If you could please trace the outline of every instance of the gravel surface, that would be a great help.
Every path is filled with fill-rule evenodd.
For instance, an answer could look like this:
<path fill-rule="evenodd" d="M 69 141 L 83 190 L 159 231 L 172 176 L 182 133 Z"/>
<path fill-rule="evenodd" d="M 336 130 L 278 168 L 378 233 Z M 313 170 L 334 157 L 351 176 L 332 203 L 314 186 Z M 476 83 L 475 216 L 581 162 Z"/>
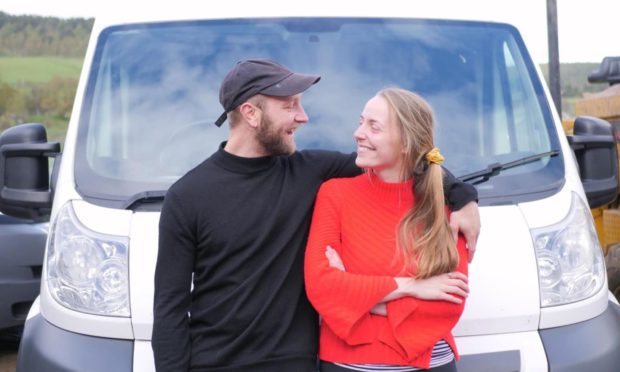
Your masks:
<path fill-rule="evenodd" d="M 0 372 L 14 372 L 19 342 L 19 339 L 15 331 L 9 331 L 0 333 Z"/>
<path fill-rule="evenodd" d="M 17 354 L 17 350 L 5 350 L 3 347 L 0 351 L 0 372 L 14 372 L 15 370 Z"/>

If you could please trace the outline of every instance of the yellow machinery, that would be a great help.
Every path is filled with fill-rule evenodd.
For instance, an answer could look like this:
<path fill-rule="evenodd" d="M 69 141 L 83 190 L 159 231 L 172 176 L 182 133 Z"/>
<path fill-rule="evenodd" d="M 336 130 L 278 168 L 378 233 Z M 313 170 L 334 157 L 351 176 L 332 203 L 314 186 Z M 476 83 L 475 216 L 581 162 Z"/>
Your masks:
<path fill-rule="evenodd" d="M 612 127 L 620 155 L 620 57 L 606 57 L 597 70 L 593 71 L 588 77 L 588 82 L 597 83 L 605 82 L 609 83 L 609 87 L 601 92 L 589 94 L 576 101 L 575 112 L 576 116 L 594 116 L 608 121 Z M 609 286 L 616 297 L 620 300 L 620 198 L 616 196 L 616 199 L 606 206 L 592 209 L 600 242 L 605 254 Z M 571 133 L 574 120 L 566 120 L 562 123 L 567 134 Z"/>

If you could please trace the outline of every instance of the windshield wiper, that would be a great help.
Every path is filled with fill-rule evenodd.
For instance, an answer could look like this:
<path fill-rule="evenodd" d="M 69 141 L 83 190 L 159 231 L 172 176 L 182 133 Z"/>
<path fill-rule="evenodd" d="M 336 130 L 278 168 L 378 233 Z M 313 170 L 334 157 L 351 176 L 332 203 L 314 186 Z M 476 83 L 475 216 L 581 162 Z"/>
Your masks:
<path fill-rule="evenodd" d="M 137 193 L 133 195 L 126 199 L 123 205 L 123 209 L 132 209 L 141 204 L 159 202 L 163 201 L 167 190 L 156 190 L 152 191 L 145 191 Z"/>
<path fill-rule="evenodd" d="M 501 163 L 497 162 L 489 164 L 485 169 L 458 177 L 461 181 L 465 182 L 474 179 L 480 178 L 482 179 L 471 183 L 474 184 L 479 184 L 487 181 L 492 177 L 499 175 L 501 171 L 527 164 L 531 163 L 546 157 L 553 157 L 559 155 L 559 150 L 554 150 L 545 152 L 529 156 L 513 161 L 505 163 Z"/>

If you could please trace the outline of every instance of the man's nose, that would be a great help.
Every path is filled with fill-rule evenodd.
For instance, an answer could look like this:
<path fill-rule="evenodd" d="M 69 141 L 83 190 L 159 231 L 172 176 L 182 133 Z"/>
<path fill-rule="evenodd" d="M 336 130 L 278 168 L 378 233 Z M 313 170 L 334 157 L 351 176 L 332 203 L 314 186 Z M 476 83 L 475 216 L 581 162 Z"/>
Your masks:
<path fill-rule="evenodd" d="M 295 116 L 295 121 L 299 123 L 305 123 L 309 121 L 309 118 L 302 106 L 300 106 Z"/>

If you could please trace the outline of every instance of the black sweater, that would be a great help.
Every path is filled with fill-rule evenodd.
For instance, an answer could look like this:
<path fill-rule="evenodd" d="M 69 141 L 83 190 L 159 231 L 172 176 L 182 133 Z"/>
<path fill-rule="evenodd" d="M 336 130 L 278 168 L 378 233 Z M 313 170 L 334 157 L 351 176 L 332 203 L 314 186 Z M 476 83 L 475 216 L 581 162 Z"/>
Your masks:
<path fill-rule="evenodd" d="M 330 178 L 352 176 L 360 173 L 354 162 L 355 156 L 321 150 L 297 152 L 290 156 L 243 158 L 232 155 L 221 149 L 174 184 L 167 193 L 160 218 L 159 247 L 155 277 L 154 318 L 152 341 L 157 371 L 315 371 L 318 342 L 318 327 L 317 316 L 306 298 L 303 282 L 303 257 L 316 193 L 322 182 Z M 448 187 L 457 199 L 450 202 L 458 207 L 476 198 L 474 187 L 458 182 Z M 190 293 L 193 272 L 193 289 Z"/>

